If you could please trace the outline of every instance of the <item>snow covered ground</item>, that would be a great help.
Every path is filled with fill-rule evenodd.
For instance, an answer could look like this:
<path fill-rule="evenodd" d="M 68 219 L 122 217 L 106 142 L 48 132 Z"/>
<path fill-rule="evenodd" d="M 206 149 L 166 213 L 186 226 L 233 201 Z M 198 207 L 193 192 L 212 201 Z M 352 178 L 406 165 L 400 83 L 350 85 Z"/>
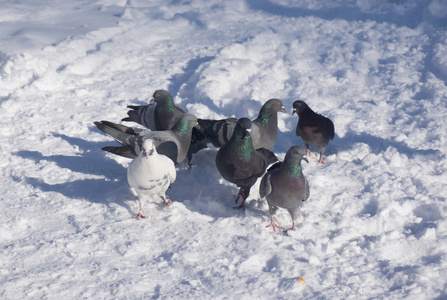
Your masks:
<path fill-rule="evenodd" d="M 244 0 L 145 1 L 141 0 L 49 0 L 37 1 L 1 1 L 0 18 L 0 169 L 0 299 L 182 299 L 186 298 L 205 299 L 445 299 L 447 295 L 447 3 L 443 0 Z M 167 208 L 159 202 L 146 204 L 147 220 L 130 219 L 138 210 L 137 199 L 126 182 L 126 167 L 130 160 L 104 153 L 100 147 L 116 144 L 92 125 L 95 120 L 117 121 L 126 116 L 126 104 L 145 104 L 156 89 L 169 89 L 177 104 L 203 118 L 256 116 L 262 104 L 270 98 L 281 98 L 289 113 L 280 115 L 280 131 L 274 150 L 281 159 L 291 145 L 303 143 L 295 134 L 297 118 L 291 114 L 293 100 L 304 99 L 311 108 L 334 120 L 336 136 L 326 150 L 325 165 L 317 164 L 317 152 L 303 168 L 311 187 L 309 200 L 301 207 L 297 230 L 283 234 L 266 227 L 269 217 L 266 201 L 259 198 L 258 184 L 253 188 L 244 212 L 231 209 L 238 188 L 222 179 L 214 164 L 215 147 L 199 152 L 194 158 L 191 171 L 179 164 L 177 178 L 167 195 L 176 202 Z M 287 229 L 291 218 L 281 210 L 276 221 Z"/>

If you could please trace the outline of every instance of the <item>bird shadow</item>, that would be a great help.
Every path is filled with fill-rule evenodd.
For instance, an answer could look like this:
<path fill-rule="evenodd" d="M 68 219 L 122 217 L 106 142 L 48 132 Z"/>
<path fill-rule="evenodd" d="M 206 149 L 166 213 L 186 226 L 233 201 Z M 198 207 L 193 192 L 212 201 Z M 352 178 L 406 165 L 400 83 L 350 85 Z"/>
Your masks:
<path fill-rule="evenodd" d="M 167 192 L 173 201 L 177 201 L 183 203 L 188 210 L 212 217 L 214 219 L 232 217 L 239 214 L 233 208 L 236 196 L 235 191 L 237 192 L 237 188 L 231 185 L 221 184 L 221 176 L 216 167 L 214 162 L 217 150 L 214 148 L 208 148 L 201 151 L 196 155 L 193 161 L 193 167 L 190 169 L 181 168 L 177 170 L 177 177 L 175 182 Z"/>
<path fill-rule="evenodd" d="M 396 148 L 399 153 L 404 154 L 411 158 L 422 155 L 423 156 L 439 159 L 443 154 L 440 150 L 432 149 L 418 149 L 410 147 L 403 141 L 401 142 L 395 141 L 366 133 L 360 133 L 349 131 L 343 137 L 339 137 L 337 134 L 332 142 L 328 145 L 326 153 L 329 155 L 337 153 L 337 152 L 350 150 L 354 148 L 356 143 L 363 143 L 369 146 L 371 153 L 377 154 L 382 153 L 390 147 Z"/>
<path fill-rule="evenodd" d="M 395 148 L 399 153 L 404 154 L 410 159 L 419 156 L 425 156 L 426 158 L 437 159 L 441 159 L 444 155 L 441 150 L 433 149 L 418 149 L 410 147 L 403 141 L 399 142 L 366 133 L 360 133 L 352 131 L 348 131 L 342 138 L 336 132 L 334 139 L 330 141 L 323 155 L 328 156 L 342 152 L 351 150 L 359 146 L 355 144 L 362 143 L 368 145 L 371 153 L 378 154 L 385 152 L 390 147 Z M 286 152 L 292 145 L 300 145 L 305 146 L 301 138 L 296 136 L 294 132 L 284 132 L 278 131 L 278 140 L 283 141 L 280 143 L 275 143 L 274 152 L 277 153 Z M 316 146 L 310 144 L 310 150 L 317 153 Z"/>
<path fill-rule="evenodd" d="M 44 155 L 37 151 L 24 150 L 18 151 L 13 154 L 23 158 L 35 161 L 37 163 L 44 161 L 52 162 L 62 169 L 67 169 L 73 172 L 85 174 L 97 178 L 86 178 L 54 184 L 47 183 L 42 178 L 28 177 L 23 178 L 25 182 L 45 192 L 56 192 L 61 194 L 68 198 L 79 199 L 83 199 L 95 203 L 101 203 L 106 204 L 115 203 L 131 211 L 130 207 L 126 204 L 125 200 L 134 198 L 127 185 L 126 172 L 125 168 L 113 159 L 107 158 L 101 148 L 109 143 L 107 142 L 93 142 L 61 134 L 54 133 L 51 135 L 62 139 L 81 150 L 81 154 L 72 156 L 62 155 Z"/>

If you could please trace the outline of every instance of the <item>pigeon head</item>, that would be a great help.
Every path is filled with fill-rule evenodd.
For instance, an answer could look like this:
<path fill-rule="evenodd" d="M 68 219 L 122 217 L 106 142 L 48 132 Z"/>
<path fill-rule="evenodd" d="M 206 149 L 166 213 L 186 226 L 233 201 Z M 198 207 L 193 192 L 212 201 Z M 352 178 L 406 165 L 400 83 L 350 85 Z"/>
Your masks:
<path fill-rule="evenodd" d="M 155 146 L 152 139 L 145 139 L 143 142 L 142 149 L 142 153 L 143 157 L 147 157 L 152 155 L 155 153 L 157 153 L 156 150 Z"/>
<path fill-rule="evenodd" d="M 237 131 L 242 132 L 241 138 L 243 139 L 244 138 L 248 135 L 250 135 L 252 124 L 251 120 L 247 118 L 240 118 L 237 122 L 237 124 L 235 130 L 235 132 L 237 128 Z"/>
<path fill-rule="evenodd" d="M 286 111 L 281 100 L 277 99 L 271 99 L 264 103 L 264 104 L 261 109 L 258 117 L 256 120 L 262 124 L 277 124 L 277 112 L 281 111 L 282 112 L 286 112 Z"/>
<path fill-rule="evenodd" d="M 252 123 L 250 119 L 246 118 L 240 118 L 237 122 L 237 124 L 243 128 L 247 129 L 245 130 L 250 130 L 252 125 Z"/>
<path fill-rule="evenodd" d="M 307 108 L 309 108 L 307 104 L 303 101 L 302 100 L 298 100 L 293 103 L 293 109 L 292 114 L 297 113 L 298 115 Z"/>
<path fill-rule="evenodd" d="M 286 154 L 285 160 L 283 161 L 289 161 L 293 162 L 298 163 L 302 160 L 306 161 L 308 164 L 308 160 L 306 154 L 307 154 L 307 150 L 304 147 L 296 145 L 289 148 L 289 149 Z"/>
<path fill-rule="evenodd" d="M 172 95 L 171 97 L 170 93 L 164 90 L 158 90 L 154 92 L 153 97 L 150 102 L 154 102 L 158 103 L 163 102 L 173 102 Z"/>
<path fill-rule="evenodd" d="M 277 99 L 270 99 L 265 103 L 261 109 L 261 114 L 263 111 L 268 112 L 275 113 L 280 111 L 282 112 L 286 112 L 286 111 L 283 104 L 281 100 Z"/>
<path fill-rule="evenodd" d="M 190 131 L 191 131 L 193 127 L 197 127 L 198 125 L 197 117 L 194 115 L 190 114 L 186 114 L 180 119 L 174 127 L 173 130 L 177 131 L 182 135 L 186 134 Z"/>

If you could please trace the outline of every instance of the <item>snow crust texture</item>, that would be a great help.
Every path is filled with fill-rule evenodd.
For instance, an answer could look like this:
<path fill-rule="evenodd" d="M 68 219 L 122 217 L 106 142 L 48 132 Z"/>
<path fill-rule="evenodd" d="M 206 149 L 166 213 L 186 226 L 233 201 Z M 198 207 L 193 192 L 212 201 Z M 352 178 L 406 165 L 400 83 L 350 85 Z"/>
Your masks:
<path fill-rule="evenodd" d="M 330 0 L 326 1 L 258 0 L 214 0 L 168 1 L 117 0 L 73 1 L 50 0 L 37 1 L 1 1 L 0 20 L 0 218 L 0 299 L 400 299 L 447 299 L 447 137 L 447 3 L 442 0 Z M 96 129 L 92 121 L 103 120 L 117 122 L 127 115 L 126 105 L 145 105 L 156 89 L 168 89 L 178 105 L 201 118 L 256 117 L 262 104 L 270 98 L 281 99 L 289 113 L 279 115 L 279 135 L 273 151 L 282 159 L 290 146 L 303 143 L 295 134 L 297 116 L 291 114 L 293 101 L 300 99 L 334 122 L 336 135 L 326 148 L 324 165 L 317 163 L 317 148 L 302 169 L 310 184 L 310 197 L 301 207 L 295 231 L 275 232 L 266 227 L 269 221 L 267 202 L 259 197 L 259 180 L 252 189 L 244 211 L 232 210 L 238 188 L 222 179 L 213 162 L 217 151 L 213 146 L 194 155 L 192 170 L 185 169 L 185 162 L 177 166 L 177 179 L 166 195 L 175 202 L 167 208 L 158 200 L 145 205 L 147 220 L 130 219 L 138 210 L 138 199 L 129 188 L 126 178 L 127 159 L 102 152 L 101 147 L 115 143 Z M 291 226 L 287 211 L 279 210 L 275 220 L 285 229 Z"/>

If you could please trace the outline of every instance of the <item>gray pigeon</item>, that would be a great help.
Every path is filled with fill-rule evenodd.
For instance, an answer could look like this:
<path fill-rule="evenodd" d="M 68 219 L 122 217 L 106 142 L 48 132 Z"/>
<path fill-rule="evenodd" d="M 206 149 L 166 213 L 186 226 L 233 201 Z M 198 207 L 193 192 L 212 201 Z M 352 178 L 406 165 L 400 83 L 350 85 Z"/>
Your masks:
<path fill-rule="evenodd" d="M 279 207 L 289 210 L 292 220 L 292 226 L 291 230 L 295 230 L 295 222 L 298 213 L 298 209 L 303 201 L 307 200 L 309 196 L 309 185 L 307 180 L 304 176 L 302 172 L 301 160 L 308 162 L 306 155 L 306 148 L 299 146 L 292 146 L 288 151 L 283 162 L 279 162 L 272 166 L 263 177 L 260 184 L 260 196 L 267 199 L 269 210 L 271 217 L 271 223 L 266 227 L 272 227 L 274 231 L 279 227 L 275 222 L 273 216 Z"/>
<path fill-rule="evenodd" d="M 187 114 L 183 116 L 171 130 L 161 131 L 152 131 L 145 129 L 130 127 L 106 121 L 94 122 L 95 125 L 102 131 L 112 137 L 123 146 L 110 146 L 102 148 L 103 150 L 122 156 L 130 158 L 136 157 L 140 154 L 143 142 L 147 138 L 151 138 L 155 145 L 158 153 L 163 154 L 170 158 L 176 164 L 182 162 L 186 157 L 191 141 L 192 127 L 198 126 L 197 119 L 193 114 Z"/>
<path fill-rule="evenodd" d="M 321 115 L 316 113 L 302 100 L 298 100 L 293 103 L 293 113 L 291 114 L 298 113 L 299 119 L 296 129 L 296 135 L 301 137 L 307 149 L 307 155 L 311 154 L 309 147 L 310 144 L 315 144 L 319 150 L 320 156 L 318 162 L 320 163 L 324 163 L 323 156 L 325 150 L 330 140 L 334 139 L 335 134 L 333 121 Z"/>
<path fill-rule="evenodd" d="M 252 121 L 251 132 L 251 136 L 254 149 L 258 149 L 262 148 L 269 149 L 273 148 L 277 137 L 277 125 L 278 123 L 277 112 L 286 112 L 286 111 L 281 100 L 277 99 L 269 99 L 262 107 L 257 118 Z M 214 146 L 220 147 L 229 141 L 236 126 L 237 119 L 233 118 L 226 118 L 228 119 L 216 120 L 199 119 L 198 121 L 203 129 L 203 133 Z"/>
<path fill-rule="evenodd" d="M 128 108 L 132 108 L 128 112 L 128 117 L 122 119 L 122 121 L 133 121 L 142 125 L 154 131 L 171 130 L 175 125 L 186 112 L 183 108 L 176 106 L 170 93 L 164 90 L 158 90 L 154 92 L 153 96 L 148 105 L 138 106 L 129 105 Z"/>
<path fill-rule="evenodd" d="M 142 144 L 142 149 L 139 155 L 130 162 L 127 171 L 128 184 L 134 189 L 138 196 L 139 200 L 139 213 L 133 217 L 137 219 L 146 218 L 143 213 L 143 201 L 154 195 L 158 195 L 163 201 L 167 205 L 173 202 L 166 197 L 165 192 L 176 179 L 176 171 L 173 161 L 164 155 L 158 154 L 152 139 L 146 138 Z"/>
<path fill-rule="evenodd" d="M 164 90 L 158 90 L 154 92 L 153 96 L 148 105 L 136 106 L 130 105 L 127 107 L 132 109 L 128 111 L 128 117 L 122 119 L 122 121 L 132 121 L 142 125 L 147 128 L 156 131 L 171 130 L 182 116 L 186 114 L 185 110 L 174 103 L 171 94 Z M 188 161 L 187 164 L 187 168 L 191 167 L 192 154 L 197 152 L 207 147 L 207 143 L 206 138 L 203 134 L 200 126 L 198 126 L 193 128 L 191 139 L 190 147 L 187 154 Z"/>
<path fill-rule="evenodd" d="M 240 187 L 236 203 L 242 198 L 240 205 L 236 208 L 243 208 L 245 201 L 249 195 L 250 190 L 259 177 L 263 175 L 268 165 L 276 161 L 276 157 L 270 150 L 262 148 L 257 150 L 254 149 L 249 131 L 250 131 L 252 122 L 246 118 L 240 118 L 237 123 L 233 134 L 230 140 L 218 150 L 215 161 L 218 169 L 224 179 L 235 184 Z"/>

